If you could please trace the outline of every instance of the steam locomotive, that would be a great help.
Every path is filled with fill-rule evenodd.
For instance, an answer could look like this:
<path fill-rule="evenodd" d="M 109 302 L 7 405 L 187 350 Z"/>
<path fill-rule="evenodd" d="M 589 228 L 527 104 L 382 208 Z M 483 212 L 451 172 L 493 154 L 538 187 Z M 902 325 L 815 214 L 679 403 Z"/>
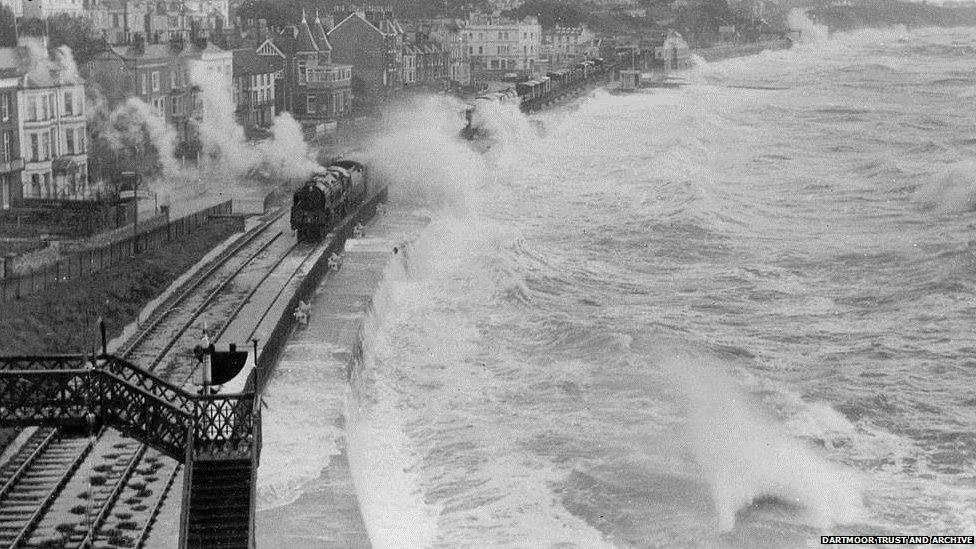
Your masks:
<path fill-rule="evenodd" d="M 290 217 L 291 229 L 297 231 L 298 241 L 315 241 L 320 239 L 366 199 L 367 191 L 367 167 L 361 163 L 349 160 L 339 160 L 333 162 L 321 172 L 312 175 L 294 194 Z"/>

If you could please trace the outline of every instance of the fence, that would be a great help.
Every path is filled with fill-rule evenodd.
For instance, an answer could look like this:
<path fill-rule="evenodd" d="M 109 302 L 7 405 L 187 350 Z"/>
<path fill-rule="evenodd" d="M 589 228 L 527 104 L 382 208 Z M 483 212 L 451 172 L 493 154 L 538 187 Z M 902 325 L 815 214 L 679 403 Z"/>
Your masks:
<path fill-rule="evenodd" d="M 171 242 L 181 239 L 198 227 L 206 223 L 211 216 L 231 214 L 232 203 L 228 200 L 192 214 L 158 225 L 136 235 L 132 235 L 122 240 L 72 254 L 50 265 L 11 277 L 3 277 L 3 272 L 0 272 L 0 303 L 25 297 L 53 286 L 61 281 L 89 275 L 127 260 L 132 256 L 142 252 L 158 249 Z M 5 267 L 0 263 L 0 270 Z"/>

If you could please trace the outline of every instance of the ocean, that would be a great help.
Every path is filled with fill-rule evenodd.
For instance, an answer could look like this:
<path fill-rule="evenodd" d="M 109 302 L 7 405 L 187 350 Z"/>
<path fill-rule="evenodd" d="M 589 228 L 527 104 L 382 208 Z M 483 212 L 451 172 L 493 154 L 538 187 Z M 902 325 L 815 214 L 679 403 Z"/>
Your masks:
<path fill-rule="evenodd" d="M 376 171 L 390 182 L 393 209 L 429 211 L 432 223 L 408 248 L 405 262 L 387 273 L 365 341 L 365 368 L 349 397 L 349 457 L 366 525 L 375 547 L 817 547 L 822 535 L 976 535 L 976 336 L 976 108 L 976 29 L 884 29 L 830 35 L 812 27 L 794 49 L 698 65 L 684 87 L 613 96 L 605 90 L 528 118 L 505 108 L 483 116 L 493 135 L 486 147 L 459 140 L 461 105 L 433 98 L 404 110 L 370 149 Z"/>

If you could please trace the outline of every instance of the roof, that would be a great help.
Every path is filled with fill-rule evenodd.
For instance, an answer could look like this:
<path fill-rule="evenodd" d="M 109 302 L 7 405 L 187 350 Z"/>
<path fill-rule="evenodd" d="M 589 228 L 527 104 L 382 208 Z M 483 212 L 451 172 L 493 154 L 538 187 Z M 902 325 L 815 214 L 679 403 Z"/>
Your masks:
<path fill-rule="evenodd" d="M 307 19 L 303 10 L 302 20 L 297 27 L 296 48 L 295 52 L 319 52 L 319 47 L 308 24 Z"/>
<path fill-rule="evenodd" d="M 316 16 L 311 26 L 312 35 L 318 44 L 320 51 L 331 51 L 332 49 L 331 45 L 328 40 L 327 34 L 317 11 Z"/>
<path fill-rule="evenodd" d="M 293 56 L 297 53 L 317 52 L 321 51 L 320 42 L 314 37 L 312 29 L 309 25 L 303 12 L 303 20 L 297 25 L 291 25 L 283 28 L 278 35 L 269 39 L 274 47 L 287 57 Z M 326 38 L 325 42 L 329 50 L 332 50 Z"/>
<path fill-rule="evenodd" d="M 401 34 L 405 33 L 403 27 L 397 19 L 384 18 L 378 21 L 379 26 L 375 25 L 367 19 L 363 13 L 357 11 L 352 13 L 336 25 L 327 33 L 331 35 L 335 31 L 347 23 L 356 19 L 364 23 L 370 28 L 383 35 Z"/>
<path fill-rule="evenodd" d="M 280 63 L 277 63 L 273 60 L 280 59 L 266 56 L 262 56 L 251 50 L 244 49 L 233 51 L 233 75 L 238 76 L 256 74 L 263 74 L 277 72 L 280 70 Z"/>
<path fill-rule="evenodd" d="M 382 31 L 366 19 L 362 13 L 354 12 L 335 25 L 328 33 L 330 35 L 337 30 L 344 26 L 348 22 L 355 20 L 358 20 L 365 24 L 369 28 L 376 31 L 377 33 L 384 34 Z"/>

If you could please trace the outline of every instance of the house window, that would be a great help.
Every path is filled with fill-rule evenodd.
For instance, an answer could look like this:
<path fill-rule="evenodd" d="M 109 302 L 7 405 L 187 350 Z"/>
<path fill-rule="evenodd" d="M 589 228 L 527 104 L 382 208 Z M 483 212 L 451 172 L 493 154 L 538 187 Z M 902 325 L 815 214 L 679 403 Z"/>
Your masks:
<path fill-rule="evenodd" d="M 76 141 L 78 154 L 82 154 L 86 152 L 86 137 L 85 128 L 80 128 L 76 129 L 77 135 Z"/>
<path fill-rule="evenodd" d="M 57 153 L 56 142 L 56 131 L 47 132 L 48 142 L 48 153 L 45 158 L 48 158 L 54 157 Z"/>
<path fill-rule="evenodd" d="M 317 112 L 316 99 L 314 95 L 309 95 L 306 99 L 306 112 L 309 114 L 313 114 Z"/>
<path fill-rule="evenodd" d="M 64 91 L 64 109 L 65 115 L 69 116 L 73 116 L 74 112 L 73 106 L 73 93 L 70 91 Z"/>
<path fill-rule="evenodd" d="M 40 174 L 31 174 L 31 188 L 33 197 L 39 197 L 41 193 Z"/>
<path fill-rule="evenodd" d="M 12 133 L 8 131 L 4 131 L 2 137 L 2 151 L 0 151 L 2 154 L 2 162 L 6 163 L 13 160 L 12 141 Z"/>
<path fill-rule="evenodd" d="M 140 73 L 140 86 L 139 92 L 142 96 L 147 93 L 147 77 L 146 73 Z"/>
<path fill-rule="evenodd" d="M 170 90 L 178 88 L 177 83 L 177 69 L 174 69 L 170 71 Z"/>
<path fill-rule="evenodd" d="M 31 161 L 36 162 L 40 160 L 39 138 L 38 134 L 30 134 L 31 154 Z"/>
<path fill-rule="evenodd" d="M 10 119 L 10 94 L 2 94 L 0 97 L 0 116 L 2 116 L 2 120 L 6 121 Z"/>
<path fill-rule="evenodd" d="M 157 71 L 153 71 L 151 76 L 152 82 L 152 92 L 160 92 L 160 73 Z"/>
<path fill-rule="evenodd" d="M 42 109 L 41 110 L 41 116 L 40 120 L 47 120 L 49 117 L 48 102 L 46 97 L 40 97 L 40 101 Z"/>
<path fill-rule="evenodd" d="M 66 140 L 66 146 L 67 154 L 71 155 L 75 155 L 75 140 L 74 138 L 75 134 L 73 130 L 68 130 L 65 132 Z"/>
<path fill-rule="evenodd" d="M 55 95 L 52 93 L 47 96 L 49 110 L 48 110 L 50 118 L 54 118 L 57 116 Z"/>

